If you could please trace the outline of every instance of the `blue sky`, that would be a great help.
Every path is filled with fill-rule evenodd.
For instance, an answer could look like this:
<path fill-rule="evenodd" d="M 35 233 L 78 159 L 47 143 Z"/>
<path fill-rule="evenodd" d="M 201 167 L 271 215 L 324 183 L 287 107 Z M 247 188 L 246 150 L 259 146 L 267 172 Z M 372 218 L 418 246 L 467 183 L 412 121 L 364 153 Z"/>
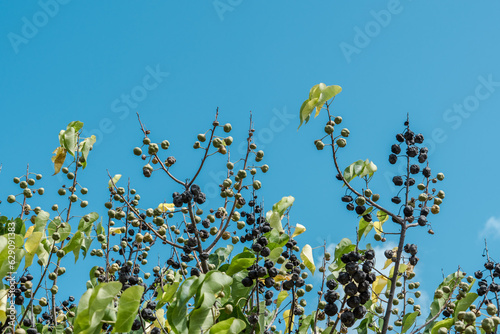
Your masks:
<path fill-rule="evenodd" d="M 447 195 L 440 214 L 432 219 L 433 237 L 421 229 L 413 231 L 407 241 L 419 244 L 419 271 L 424 289 L 431 292 L 445 273 L 450 273 L 460 265 L 469 273 L 482 267 L 483 236 L 488 237 L 491 254 L 500 261 L 500 214 L 496 200 L 498 183 L 496 173 L 500 160 L 497 154 L 496 135 L 500 118 L 500 45 L 498 36 L 500 4 L 496 2 L 418 1 L 271 1 L 227 0 L 186 3 L 166 1 L 137 5 L 115 1 L 55 1 L 0 2 L 0 113 L 3 127 L 0 136 L 2 199 L 17 190 L 10 178 L 21 174 L 29 161 L 31 168 L 44 174 L 43 186 L 49 191 L 43 201 L 47 206 L 60 200 L 55 194 L 59 178 L 52 175 L 51 154 L 58 144 L 56 134 L 72 120 L 84 121 L 86 131 L 99 137 L 82 181 L 92 195 L 89 208 L 103 213 L 102 202 L 106 200 L 107 170 L 130 178 L 150 206 L 169 198 L 176 186 L 159 175 L 146 182 L 142 177 L 142 163 L 131 154 L 132 147 L 140 145 L 141 135 L 135 115 L 138 110 L 155 140 L 169 139 L 178 162 L 177 177 L 188 178 L 200 159 L 199 153 L 190 149 L 198 133 L 208 129 L 218 106 L 221 122 L 232 122 L 235 142 L 243 141 L 250 110 L 255 124 L 257 143 L 265 152 L 270 171 L 261 177 L 266 207 L 289 194 L 297 199 L 292 211 L 293 220 L 306 226 L 309 232 L 300 237 L 305 244 L 337 243 L 343 236 L 354 238 L 357 219 L 343 208 L 340 198 L 344 191 L 334 179 L 333 163 L 327 151 L 317 152 L 312 142 L 323 135 L 324 115 L 298 130 L 298 111 L 311 86 L 318 83 L 342 85 L 343 91 L 334 102 L 334 113 L 342 116 L 351 133 L 347 148 L 342 151 L 339 162 L 344 166 L 359 159 L 372 159 L 379 167 L 371 189 L 383 195 L 382 202 L 388 203 L 392 187 L 388 181 L 396 171 L 387 161 L 390 147 L 409 112 L 414 131 L 423 133 L 429 141 L 431 168 L 447 174 L 442 186 Z M 199 184 L 213 190 L 225 159 L 214 157 Z M 12 214 L 5 200 L 0 207 L 1 214 Z M 209 202 L 218 205 L 215 196 Z"/>

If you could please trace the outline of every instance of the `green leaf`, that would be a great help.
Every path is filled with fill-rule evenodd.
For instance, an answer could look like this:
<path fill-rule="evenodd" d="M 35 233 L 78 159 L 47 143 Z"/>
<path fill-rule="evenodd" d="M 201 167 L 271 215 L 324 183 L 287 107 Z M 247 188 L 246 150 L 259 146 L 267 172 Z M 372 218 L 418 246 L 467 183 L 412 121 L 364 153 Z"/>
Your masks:
<path fill-rule="evenodd" d="M 300 114 L 300 122 L 299 129 L 302 124 L 305 120 L 307 125 L 307 123 L 310 115 L 316 106 L 318 102 L 319 98 L 312 98 L 314 99 L 304 101 L 304 102 L 301 107 Z"/>
<path fill-rule="evenodd" d="M 197 334 L 203 332 L 210 327 L 213 323 L 213 319 L 210 315 L 212 306 L 215 302 L 215 296 L 208 292 L 200 294 L 196 300 L 195 308 L 191 312 L 189 316 L 189 327 L 188 334 Z"/>
<path fill-rule="evenodd" d="M 77 231 L 70 240 L 69 243 L 66 244 L 63 249 L 66 253 L 70 252 L 76 249 L 80 250 L 81 241 L 82 241 L 84 233 L 80 231 Z"/>
<path fill-rule="evenodd" d="M 281 247 L 276 247 L 271 251 L 269 256 L 267 258 L 272 261 L 275 262 L 276 262 L 279 257 L 280 257 L 283 252 L 283 248 Z"/>
<path fill-rule="evenodd" d="M 70 235 L 71 231 L 71 225 L 68 223 L 64 224 L 64 228 L 60 226 L 61 222 L 60 219 L 53 219 L 49 224 L 47 228 L 49 237 L 51 237 L 53 233 L 57 230 L 57 231 L 60 235 L 60 240 L 64 240 L 65 239 Z M 56 227 L 59 226 L 59 228 Z"/>
<path fill-rule="evenodd" d="M 49 253 L 45 248 L 44 243 L 44 240 L 47 245 L 48 243 L 48 241 L 46 239 L 41 241 L 43 242 L 40 244 L 39 245 L 36 253 L 38 257 L 38 259 L 42 261 L 42 262 L 45 267 L 48 263 Z M 32 261 L 32 258 L 31 259 Z"/>
<path fill-rule="evenodd" d="M 279 214 L 283 215 L 287 209 L 293 205 L 295 198 L 291 196 L 288 196 L 284 197 L 278 202 L 274 204 L 272 210 L 279 213 Z"/>
<path fill-rule="evenodd" d="M 304 318 L 302 321 L 297 334 L 307 334 L 309 327 L 314 325 L 314 320 L 316 313 L 317 312 L 313 312 L 313 313 Z"/>
<path fill-rule="evenodd" d="M 314 85 L 310 90 L 309 95 L 309 100 L 313 99 L 314 98 L 319 98 L 321 94 L 321 92 L 320 87 L 319 89 L 320 84 L 316 84 L 318 85 Z"/>
<path fill-rule="evenodd" d="M 300 117 L 300 122 L 299 129 L 305 120 L 307 123 L 313 110 L 316 108 L 316 112 L 315 117 L 318 116 L 321 109 L 326 102 L 341 92 L 342 88 L 336 85 L 327 86 L 323 83 L 319 83 L 321 84 L 314 85 L 310 90 L 308 99 L 304 101 L 300 109 L 299 115 Z"/>
<path fill-rule="evenodd" d="M 335 258 L 338 259 L 344 254 L 350 251 L 351 250 L 347 251 L 346 249 L 350 249 L 353 245 L 350 239 L 346 238 L 344 238 L 336 245 L 335 250 Z"/>
<path fill-rule="evenodd" d="M 35 218 L 34 232 L 39 232 L 37 231 L 43 232 L 49 219 L 50 215 L 49 213 L 42 210 L 38 214 Z"/>
<path fill-rule="evenodd" d="M 386 222 L 389 218 L 389 215 L 386 213 L 380 210 L 378 211 L 377 212 L 377 216 L 378 220 L 382 223 Z"/>
<path fill-rule="evenodd" d="M 216 271 L 211 271 L 206 274 L 205 278 L 197 293 L 195 307 L 191 312 L 189 318 L 189 333 L 196 334 L 200 332 L 200 329 L 206 330 L 213 325 L 212 307 L 215 302 L 215 294 L 223 290 L 233 282 L 232 278 L 224 273 Z"/>
<path fill-rule="evenodd" d="M 347 183 L 351 182 L 356 176 L 362 178 L 365 176 L 371 177 L 377 170 L 377 166 L 372 162 L 371 163 L 368 159 L 364 161 L 363 160 L 359 160 L 353 163 L 345 168 L 343 176 Z"/>
<path fill-rule="evenodd" d="M 83 232 L 88 236 L 90 236 L 92 229 L 93 224 L 99 217 L 98 213 L 94 212 L 89 213 L 85 216 L 88 216 L 90 220 L 86 221 L 83 217 L 80 221 L 78 227 L 78 231 L 82 231 Z"/>
<path fill-rule="evenodd" d="M 458 301 L 454 310 L 453 318 L 456 320 L 460 311 L 466 311 L 478 297 L 479 296 L 475 293 L 467 293 L 466 297 L 465 297 Z"/>
<path fill-rule="evenodd" d="M 204 273 L 198 277 L 193 276 L 185 280 L 177 292 L 175 300 L 171 303 L 167 310 L 167 319 L 170 325 L 175 333 L 187 333 L 188 327 L 187 309 L 186 305 L 189 300 L 195 295 L 199 287 L 205 278 Z"/>
<path fill-rule="evenodd" d="M 286 196 L 288 197 L 283 197 L 280 201 L 274 204 L 271 210 L 266 213 L 266 218 L 267 220 L 273 228 L 279 231 L 283 231 L 281 221 L 282 217 L 287 209 L 292 206 L 295 199 L 291 196 Z"/>
<path fill-rule="evenodd" d="M 10 272 L 15 272 L 19 265 L 25 254 L 25 250 L 17 248 L 13 249 L 9 249 L 9 247 L 12 247 L 9 240 L 4 236 L 0 236 L 0 279 L 2 279 Z M 14 254 L 10 253 L 14 251 Z"/>
<path fill-rule="evenodd" d="M 248 275 L 244 272 L 240 272 L 232 276 L 233 282 L 230 287 L 230 299 L 232 303 L 241 307 L 246 303 L 246 299 L 248 295 L 252 288 L 243 286 L 244 285 L 240 282 Z"/>
<path fill-rule="evenodd" d="M 63 146 L 67 151 L 69 153 L 73 156 L 75 151 L 77 139 L 77 133 L 73 127 L 69 127 L 63 134 Z"/>
<path fill-rule="evenodd" d="M 232 245 L 227 245 L 226 247 L 222 247 L 214 251 L 209 257 L 209 262 L 210 264 L 214 264 L 216 269 L 218 269 L 227 259 L 231 253 L 234 248 Z"/>
<path fill-rule="evenodd" d="M 448 329 L 452 328 L 450 327 L 454 324 L 454 320 L 453 318 L 449 318 L 438 322 L 433 325 L 431 332 L 431 334 L 437 334 L 439 329 L 440 328 L 444 327 Z"/>
<path fill-rule="evenodd" d="M 401 334 L 405 333 L 407 330 L 411 328 L 411 327 L 414 323 L 417 317 L 419 312 L 417 310 L 416 312 L 410 313 L 405 315 L 403 319 L 403 325 L 402 329 Z"/>
<path fill-rule="evenodd" d="M 95 288 L 86 291 L 80 300 L 78 307 L 74 325 L 75 325 L 74 332 L 77 333 L 88 334 L 93 333 L 100 326 L 106 309 L 112 301 L 115 296 L 120 292 L 122 285 L 120 282 L 111 282 L 109 283 L 102 283 Z"/>
<path fill-rule="evenodd" d="M 254 253 L 247 251 L 244 252 L 239 254 L 234 257 L 231 262 L 226 272 L 227 275 L 231 276 L 243 270 L 244 270 L 250 266 L 255 262 L 255 257 Z"/>
<path fill-rule="evenodd" d="M 122 175 L 121 174 L 117 174 L 111 179 L 113 180 L 108 181 L 108 188 L 112 188 L 114 183 L 115 187 L 117 183 L 120 179 Z"/>
<path fill-rule="evenodd" d="M 239 319 L 234 318 L 230 318 L 228 319 L 220 322 L 211 327 L 210 332 L 210 334 L 236 334 L 240 333 L 244 330 L 246 326 L 245 322 Z"/>
<path fill-rule="evenodd" d="M 364 218 L 361 218 L 359 222 L 358 233 L 358 241 L 360 241 L 362 236 L 365 235 L 369 234 L 368 233 L 371 229 L 373 225 L 370 225 L 370 223 L 365 221 Z"/>
<path fill-rule="evenodd" d="M 430 307 L 430 313 L 426 321 L 427 322 L 437 314 L 438 314 L 450 294 L 445 292 L 441 298 L 437 298 L 435 297 Z M 443 281 L 439 286 L 438 289 L 440 289 L 444 286 L 447 286 L 451 288 L 461 280 L 466 274 L 462 272 L 454 272 L 446 277 Z M 424 334 L 428 334 L 436 323 L 436 320 L 434 320 L 425 327 Z"/>
<path fill-rule="evenodd" d="M 119 300 L 117 316 L 116 322 L 113 331 L 114 333 L 119 332 L 129 332 L 135 319 L 138 310 L 141 302 L 141 298 L 144 291 L 144 287 L 137 285 L 129 288 L 124 291 L 121 295 Z"/>
<path fill-rule="evenodd" d="M 172 284 L 166 285 L 163 288 L 163 293 L 157 297 L 160 298 L 160 302 L 158 303 L 158 307 L 161 307 L 167 303 L 171 302 L 180 284 L 180 282 L 173 282 Z"/>
<path fill-rule="evenodd" d="M 265 235 L 268 239 L 269 242 L 267 246 L 270 250 L 273 250 L 278 247 L 283 247 L 287 243 L 289 239 L 288 235 L 284 233 L 280 234 L 277 229 L 273 229 L 272 231 L 265 234 Z"/>
<path fill-rule="evenodd" d="M 319 84 L 320 95 L 318 101 L 316 105 L 317 111 L 315 117 L 318 116 L 319 112 L 324 104 L 326 102 L 334 97 L 343 90 L 340 86 L 334 85 L 330 86 L 326 86 L 323 82 Z"/>
<path fill-rule="evenodd" d="M 75 132 L 77 132 L 83 127 L 84 123 L 79 121 L 72 121 L 67 125 L 67 129 L 72 128 L 73 128 Z"/>
<path fill-rule="evenodd" d="M 312 251 L 312 249 L 310 245 L 306 244 L 302 249 L 301 253 L 300 254 L 301 259 L 304 261 L 305 266 L 309 269 L 313 276 L 316 268 L 314 262 Z"/>
<path fill-rule="evenodd" d="M 83 159 L 82 165 L 83 169 L 85 169 L 87 164 L 88 156 L 89 152 L 95 143 L 96 142 L 96 138 L 93 134 L 91 137 L 86 138 L 82 141 L 80 145 L 80 149 L 81 155 Z"/>

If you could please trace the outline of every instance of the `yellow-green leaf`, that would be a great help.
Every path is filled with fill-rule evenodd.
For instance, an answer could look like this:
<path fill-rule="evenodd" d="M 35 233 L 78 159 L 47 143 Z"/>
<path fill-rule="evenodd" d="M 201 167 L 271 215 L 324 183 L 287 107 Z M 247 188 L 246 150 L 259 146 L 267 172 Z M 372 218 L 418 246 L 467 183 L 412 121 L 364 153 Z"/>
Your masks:
<path fill-rule="evenodd" d="M 7 289 L 3 289 L 5 290 L 0 290 L 0 322 L 4 324 L 7 318 L 6 314 L 7 306 L 7 302 L 9 290 Z"/>
<path fill-rule="evenodd" d="M 63 147 L 59 147 L 53 152 L 54 156 L 51 159 L 54 164 L 55 173 L 52 175 L 55 175 L 59 173 L 65 160 L 67 152 L 65 148 Z"/>
<path fill-rule="evenodd" d="M 303 261 L 305 265 L 310 271 L 314 276 L 315 268 L 316 268 L 314 262 L 311 245 L 307 244 L 302 248 L 300 255 L 300 256 Z"/>
<path fill-rule="evenodd" d="M 386 260 L 384 265 L 383 269 L 385 269 L 391 265 L 393 263 L 392 258 L 390 258 Z"/>
<path fill-rule="evenodd" d="M 382 225 L 384 224 L 379 221 L 375 221 L 374 223 L 373 221 L 373 227 L 374 227 L 376 232 L 378 233 L 382 233 L 383 231 Z"/>
<path fill-rule="evenodd" d="M 388 214 L 384 212 L 379 210 L 377 213 L 377 217 L 381 223 L 383 223 L 388 220 L 389 216 Z"/>
<path fill-rule="evenodd" d="M 108 182 L 108 186 L 109 188 L 113 187 L 113 183 L 115 186 L 120 179 L 122 175 L 121 174 L 117 174 Z"/>
<path fill-rule="evenodd" d="M 286 291 L 281 291 L 278 295 L 276 303 L 276 307 L 279 308 L 281 304 L 289 295 L 290 294 Z"/>
<path fill-rule="evenodd" d="M 25 244 L 25 248 L 28 253 L 32 255 L 35 254 L 39 246 L 41 240 L 43 236 L 43 232 L 33 232 L 27 239 Z"/>
<path fill-rule="evenodd" d="M 286 330 L 285 333 L 289 333 L 289 332 L 293 331 L 293 323 L 294 317 L 293 312 L 290 316 L 290 309 L 288 309 L 283 312 L 283 318 L 285 322 L 286 326 Z"/>
<path fill-rule="evenodd" d="M 112 227 L 114 228 L 110 228 L 110 233 L 119 234 L 123 233 L 122 232 L 121 227 Z"/>
<path fill-rule="evenodd" d="M 316 112 L 315 117 L 318 116 L 321 109 L 325 102 L 326 102 L 331 99 L 343 90 L 340 86 L 334 85 L 330 86 L 326 86 L 323 82 L 318 85 L 319 86 L 320 94 L 318 101 L 316 105 Z"/>
<path fill-rule="evenodd" d="M 210 334 L 236 334 L 240 333 L 245 329 L 246 325 L 244 321 L 236 318 L 230 318 L 219 322 L 210 328 Z"/>
<path fill-rule="evenodd" d="M 31 235 L 35 227 L 34 225 L 32 226 L 30 226 L 26 232 L 26 233 L 24 237 L 26 239 Z"/>
<path fill-rule="evenodd" d="M 373 292 L 372 296 L 372 300 L 374 304 L 378 299 L 377 295 L 380 295 L 382 291 L 385 287 L 387 285 L 388 279 L 385 277 L 381 275 L 379 276 L 377 276 L 376 280 L 373 282 L 372 287 Z"/>
<path fill-rule="evenodd" d="M 160 205 L 159 203 L 158 209 L 164 213 L 166 212 L 170 212 L 175 210 L 175 205 L 172 203 L 161 203 Z"/>
<path fill-rule="evenodd" d="M 306 231 L 306 230 L 305 226 L 302 225 L 297 223 L 293 234 L 292 237 L 292 238 L 301 234 Z"/>

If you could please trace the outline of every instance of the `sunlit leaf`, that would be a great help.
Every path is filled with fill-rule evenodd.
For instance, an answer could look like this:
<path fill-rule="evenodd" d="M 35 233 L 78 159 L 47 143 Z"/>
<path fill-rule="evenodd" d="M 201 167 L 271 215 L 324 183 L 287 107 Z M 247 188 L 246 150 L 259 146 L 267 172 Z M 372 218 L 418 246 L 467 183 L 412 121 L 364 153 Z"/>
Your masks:
<path fill-rule="evenodd" d="M 305 232 L 306 230 L 305 226 L 302 225 L 297 223 L 293 234 L 292 233 L 292 238 L 301 234 Z"/>
<path fill-rule="evenodd" d="M 372 302 L 375 303 L 378 299 L 377 295 L 380 295 L 382 291 L 387 284 L 388 280 L 387 278 L 381 275 L 379 276 L 377 276 L 375 281 L 373 282 L 372 287 L 372 292 L 373 290 L 372 297 Z"/>
<path fill-rule="evenodd" d="M 210 334 L 236 334 L 240 333 L 245 329 L 246 325 L 244 321 L 239 319 L 234 318 L 230 318 L 225 320 L 218 323 L 211 327 L 210 332 Z"/>
<path fill-rule="evenodd" d="M 130 287 L 123 292 L 119 300 L 117 316 L 116 323 L 113 330 L 114 333 L 119 332 L 129 332 L 135 319 L 138 310 L 141 302 L 141 298 L 145 288 L 139 285 L 134 286 Z"/>
<path fill-rule="evenodd" d="M 122 175 L 121 174 L 117 174 L 111 179 L 113 180 L 108 181 L 108 188 L 112 188 L 114 183 L 115 187 L 117 183 L 120 179 Z"/>
<path fill-rule="evenodd" d="M 64 147 L 58 147 L 53 153 L 54 155 L 51 159 L 54 164 L 55 173 L 52 175 L 55 175 L 59 173 L 64 163 L 66 157 L 67 151 Z"/>
<path fill-rule="evenodd" d="M 419 313 L 419 311 L 417 311 L 415 312 L 406 314 L 404 318 L 403 319 L 403 325 L 402 329 L 401 334 L 405 333 L 414 323 Z"/>
<path fill-rule="evenodd" d="M 161 212 L 165 213 L 167 212 L 171 212 L 175 210 L 175 205 L 172 203 L 163 203 L 159 204 L 158 208 Z"/>
<path fill-rule="evenodd" d="M 301 253 L 300 254 L 301 259 L 304 261 L 304 265 L 309 269 L 313 276 L 316 268 L 314 262 L 312 251 L 312 249 L 310 245 L 306 244 L 302 249 Z"/>
<path fill-rule="evenodd" d="M 284 331 L 288 333 L 292 331 L 293 331 L 293 323 L 294 317 L 293 313 L 290 312 L 290 309 L 288 309 L 283 312 L 283 318 L 285 322 L 286 326 L 286 331 Z"/>

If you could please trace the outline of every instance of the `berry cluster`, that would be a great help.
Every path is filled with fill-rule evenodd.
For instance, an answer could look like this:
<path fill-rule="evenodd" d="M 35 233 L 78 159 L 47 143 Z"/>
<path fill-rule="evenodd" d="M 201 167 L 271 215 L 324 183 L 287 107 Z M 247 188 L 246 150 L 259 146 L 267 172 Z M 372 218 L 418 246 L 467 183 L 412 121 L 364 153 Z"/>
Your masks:
<path fill-rule="evenodd" d="M 24 318 L 22 324 L 27 328 L 25 333 L 32 334 L 37 334 L 39 333 L 36 327 L 36 323 L 43 324 L 50 324 L 54 323 L 52 312 L 49 306 L 49 303 L 45 297 L 39 299 L 38 305 L 33 305 L 32 314 Z M 14 303 L 17 305 L 23 305 L 26 298 L 31 298 L 32 294 L 34 276 L 28 273 L 21 276 L 14 286 Z M 76 300 L 73 296 L 70 296 L 59 305 L 55 306 L 54 310 L 58 316 L 64 313 L 64 317 L 75 317 L 76 304 L 72 303 Z M 11 320 L 7 319 L 6 325 L 9 326 Z M 58 292 L 51 289 L 52 294 Z M 44 313 L 43 308 L 48 308 Z M 38 319 L 35 316 L 40 315 Z"/>
<path fill-rule="evenodd" d="M 356 321 L 363 318 L 367 311 L 363 305 L 367 303 L 371 297 L 370 287 L 377 277 L 373 271 L 375 254 L 373 250 L 367 250 L 364 254 L 354 251 L 342 255 L 341 260 L 345 265 L 345 270 L 339 273 L 337 280 L 343 287 L 346 298 L 346 302 L 347 308 L 343 310 L 340 316 L 340 322 L 346 327 L 352 327 Z M 338 308 L 335 302 L 339 299 L 339 294 L 335 290 L 338 285 L 335 281 L 330 280 L 326 282 L 328 289 L 324 295 L 324 298 L 327 303 L 324 309 L 325 315 L 332 316 L 338 312 Z"/>
<path fill-rule="evenodd" d="M 429 213 L 437 214 L 440 210 L 439 206 L 442 202 L 445 195 L 443 191 L 436 192 L 436 189 L 429 189 L 430 183 L 435 183 L 444 179 L 444 175 L 441 173 L 437 174 L 435 178 L 432 178 L 431 168 L 427 165 L 423 168 L 419 165 L 427 162 L 428 152 L 428 147 L 418 147 L 417 144 L 423 144 L 425 137 L 421 134 L 416 134 L 409 129 L 409 123 L 405 121 L 405 131 L 396 135 L 396 139 L 398 143 L 391 146 L 391 153 L 389 156 L 389 162 L 394 165 L 401 156 L 402 150 L 401 145 L 406 144 L 405 156 L 408 162 L 408 175 L 397 175 L 393 177 L 392 182 L 397 187 L 405 186 L 401 190 L 414 186 L 416 181 L 413 175 L 423 174 L 424 180 L 416 187 L 422 192 L 417 199 L 412 198 L 403 206 L 403 211 L 404 219 L 411 223 L 416 219 L 419 226 L 424 226 L 428 225 L 427 217 Z M 399 205 L 402 201 L 401 196 L 397 195 L 390 200 L 395 204 Z M 428 204 L 430 200 L 434 201 L 430 208 Z M 417 200 L 421 203 L 415 204 Z"/>
<path fill-rule="evenodd" d="M 206 195 L 201 190 L 199 186 L 195 184 L 192 184 L 189 191 L 188 189 L 181 194 L 177 193 L 179 192 L 175 192 L 172 194 L 173 200 L 173 202 L 176 207 L 182 207 L 184 203 L 185 204 L 186 204 L 190 203 L 193 199 L 193 201 L 200 205 L 206 202 Z"/>
<path fill-rule="evenodd" d="M 477 294 L 480 296 L 486 295 L 489 291 L 495 293 L 500 292 L 500 285 L 493 280 L 500 277 L 500 263 L 496 263 L 492 260 L 488 260 L 484 265 L 485 269 L 484 271 L 477 270 L 474 274 L 475 278 L 482 281 L 478 282 L 479 287 L 477 290 Z M 483 279 L 483 272 L 486 271 L 490 273 L 489 277 L 491 278 L 491 283 L 488 284 L 487 277 Z"/>

